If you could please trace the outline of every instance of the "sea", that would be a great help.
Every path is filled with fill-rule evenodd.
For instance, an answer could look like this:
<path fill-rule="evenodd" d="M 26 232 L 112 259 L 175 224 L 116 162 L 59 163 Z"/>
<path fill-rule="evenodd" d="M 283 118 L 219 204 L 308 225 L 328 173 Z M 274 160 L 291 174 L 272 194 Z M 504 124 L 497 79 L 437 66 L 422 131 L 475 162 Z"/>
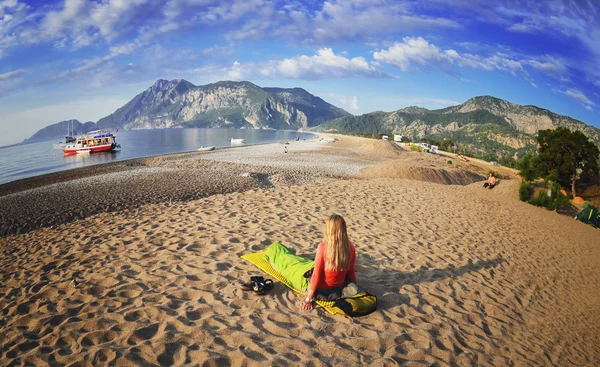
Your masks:
<path fill-rule="evenodd" d="M 115 161 L 174 153 L 194 151 L 203 146 L 227 147 L 232 146 L 230 139 L 245 139 L 245 145 L 258 144 L 312 138 L 315 134 L 281 130 L 232 129 L 193 128 L 160 129 L 119 131 L 115 137 L 122 150 L 114 152 L 104 152 L 85 155 L 76 154 L 64 156 L 61 150 L 56 148 L 61 141 L 57 140 L 5 147 L 0 147 L 0 184 L 48 173 Z"/>

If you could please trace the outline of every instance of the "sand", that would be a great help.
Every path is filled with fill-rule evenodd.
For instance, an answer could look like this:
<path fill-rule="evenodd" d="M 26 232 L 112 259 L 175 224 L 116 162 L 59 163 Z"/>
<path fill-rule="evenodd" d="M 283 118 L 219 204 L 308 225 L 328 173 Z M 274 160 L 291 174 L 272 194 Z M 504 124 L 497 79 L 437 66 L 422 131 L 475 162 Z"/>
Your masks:
<path fill-rule="evenodd" d="M 130 195 L 149 196 L 164 179 L 161 169 L 176 175 L 198 170 L 216 178 L 228 171 L 231 177 L 252 178 L 253 184 L 236 188 L 237 182 L 226 178 L 214 191 L 182 200 L 130 200 L 117 211 L 98 211 L 79 219 L 44 224 L 20 234 L 11 234 L 0 238 L 0 365 L 263 365 L 306 365 L 571 366 L 592 366 L 600 364 L 600 271 L 600 231 L 568 217 L 517 200 L 518 179 L 507 178 L 494 190 L 481 189 L 481 182 L 462 185 L 451 182 L 427 182 L 426 178 L 373 176 L 411 161 L 435 169 L 451 171 L 446 161 L 423 153 L 400 151 L 386 144 L 362 150 L 365 140 L 345 137 L 337 143 L 290 146 L 290 153 L 284 155 L 279 144 L 154 159 L 133 170 L 114 172 L 106 180 L 145 175 L 149 186 Z M 369 316 L 352 319 L 318 310 L 301 311 L 302 297 L 279 284 L 265 297 L 240 290 L 237 283 L 261 272 L 238 257 L 242 254 L 262 249 L 277 240 L 305 255 L 312 255 L 322 235 L 323 220 L 333 212 L 344 215 L 357 250 L 357 276 L 360 284 L 379 297 L 379 309 Z M 89 184 L 90 177 L 57 183 L 63 189 Z M 22 206 L 29 203 L 29 191 L 7 193 L 1 199 L 20 197 Z M 32 190 L 59 190 L 56 186 L 45 185 Z"/>

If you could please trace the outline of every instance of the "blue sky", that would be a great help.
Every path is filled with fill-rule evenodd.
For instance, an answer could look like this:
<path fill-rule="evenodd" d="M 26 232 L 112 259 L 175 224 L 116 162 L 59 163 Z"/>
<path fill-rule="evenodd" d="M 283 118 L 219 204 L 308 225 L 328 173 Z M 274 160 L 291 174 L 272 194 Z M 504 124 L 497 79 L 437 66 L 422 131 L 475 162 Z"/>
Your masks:
<path fill-rule="evenodd" d="M 66 119 L 96 120 L 113 112 L 158 79 L 186 79 L 197 85 L 223 80 L 248 80 L 262 86 L 300 87 L 356 115 L 377 110 L 392 111 L 411 105 L 436 109 L 459 103 L 478 95 L 492 95 L 515 103 L 537 105 L 600 127 L 600 5 L 597 0 L 514 1 L 510 0 L 397 0 L 272 1 L 268 0 L 164 0 L 63 0 L 51 2 L 0 0 L 0 130 L 0 145 L 19 142 L 44 126 Z"/>

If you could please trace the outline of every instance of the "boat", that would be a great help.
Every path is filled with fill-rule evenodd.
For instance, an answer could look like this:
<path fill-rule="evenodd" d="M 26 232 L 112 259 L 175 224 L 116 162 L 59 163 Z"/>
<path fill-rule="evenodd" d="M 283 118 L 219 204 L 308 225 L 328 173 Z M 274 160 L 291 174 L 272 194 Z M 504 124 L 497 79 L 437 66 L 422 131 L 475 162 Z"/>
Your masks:
<path fill-rule="evenodd" d="M 108 130 L 94 130 L 76 137 L 70 136 L 65 136 L 65 142 L 59 145 L 59 147 L 65 155 L 77 153 L 80 154 L 87 154 L 99 152 L 120 150 L 120 146 L 116 141 L 116 130 L 114 133 Z"/>
<path fill-rule="evenodd" d="M 231 138 L 231 143 L 234 144 L 241 144 L 245 143 L 245 139 L 241 138 L 235 139 L 236 138 Z"/>
<path fill-rule="evenodd" d="M 215 149 L 215 147 L 213 146 L 210 146 L 206 147 L 201 147 L 196 150 L 198 151 L 210 151 Z"/>

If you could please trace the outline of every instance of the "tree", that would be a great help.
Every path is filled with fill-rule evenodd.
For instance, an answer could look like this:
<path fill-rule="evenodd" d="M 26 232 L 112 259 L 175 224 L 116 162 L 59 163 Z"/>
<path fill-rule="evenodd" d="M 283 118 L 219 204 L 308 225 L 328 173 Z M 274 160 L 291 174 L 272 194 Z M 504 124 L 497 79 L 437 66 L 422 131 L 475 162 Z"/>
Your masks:
<path fill-rule="evenodd" d="M 517 168 L 518 166 L 520 176 L 527 182 L 531 182 L 540 176 L 536 168 L 536 163 L 537 158 L 532 155 L 534 154 L 527 153 L 522 159 L 522 160 L 517 163 Z"/>
<path fill-rule="evenodd" d="M 450 148 L 454 146 L 454 145 L 453 141 L 447 139 L 443 139 L 440 143 L 440 147 L 439 145 L 440 150 L 446 151 L 450 151 Z"/>
<path fill-rule="evenodd" d="M 515 168 L 517 167 L 517 163 L 515 159 L 511 157 L 501 157 L 498 161 L 501 165 L 506 167 Z"/>
<path fill-rule="evenodd" d="M 570 183 L 573 197 L 576 197 L 576 183 L 578 179 L 591 177 L 597 175 L 599 170 L 598 158 L 600 154 L 598 147 L 587 138 L 582 132 L 578 131 L 572 132 L 568 128 L 560 127 L 554 130 L 539 130 L 537 140 L 539 145 L 538 168 L 539 176 L 545 177 L 550 174 L 554 174 L 560 184 L 567 187 Z"/>

